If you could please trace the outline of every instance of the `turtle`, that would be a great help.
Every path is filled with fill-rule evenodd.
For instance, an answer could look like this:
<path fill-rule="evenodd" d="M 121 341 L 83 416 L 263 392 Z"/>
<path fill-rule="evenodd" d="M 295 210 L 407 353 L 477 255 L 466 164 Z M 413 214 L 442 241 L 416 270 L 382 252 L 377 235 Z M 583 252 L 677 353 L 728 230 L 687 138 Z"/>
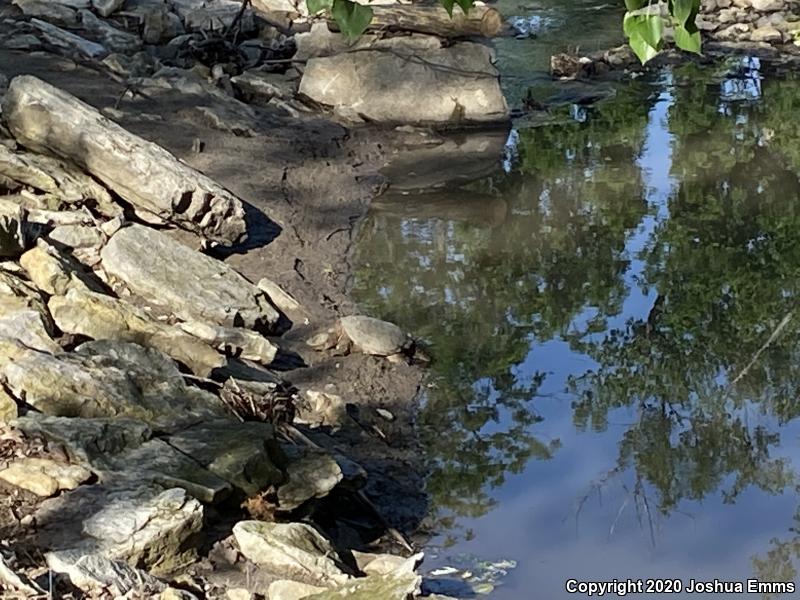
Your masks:
<path fill-rule="evenodd" d="M 339 320 L 335 327 L 314 336 L 307 341 L 308 345 L 318 350 L 329 350 L 334 349 L 337 354 L 345 355 L 356 350 L 369 355 L 384 357 L 393 362 L 406 362 L 414 355 L 415 347 L 414 341 L 395 324 L 372 317 L 361 315 L 345 316 Z"/>

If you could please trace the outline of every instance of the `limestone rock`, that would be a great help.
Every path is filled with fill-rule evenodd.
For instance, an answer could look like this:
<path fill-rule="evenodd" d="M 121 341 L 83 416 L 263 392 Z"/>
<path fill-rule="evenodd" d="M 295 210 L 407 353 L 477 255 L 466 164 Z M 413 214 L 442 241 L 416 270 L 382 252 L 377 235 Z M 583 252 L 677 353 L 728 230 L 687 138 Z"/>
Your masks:
<path fill-rule="evenodd" d="M 75 352 L 56 356 L 28 349 L 18 350 L 18 354 L 0 368 L 0 372 L 15 395 L 25 397 L 26 401 L 38 410 L 52 416 L 109 417 L 130 417 L 167 429 L 215 416 L 225 416 L 225 406 L 212 394 L 186 385 L 175 364 L 161 352 L 130 343 L 102 341 L 83 344 Z"/>
<path fill-rule="evenodd" d="M 772 12 L 782 10 L 786 4 L 785 0 L 750 0 L 753 9 L 760 12 Z"/>
<path fill-rule="evenodd" d="M 388 554 L 373 554 L 360 552 L 353 550 L 352 553 L 358 567 L 363 572 L 368 575 L 405 575 L 414 574 L 415 570 L 423 560 L 425 554 L 421 553 L 414 554 L 410 557 L 405 557 Z"/>
<path fill-rule="evenodd" d="M 0 269 L 0 314 L 9 314 L 20 311 L 33 310 L 40 314 L 45 323 L 46 327 L 50 330 L 49 314 L 43 298 L 39 291 L 33 286 L 16 275 Z"/>
<path fill-rule="evenodd" d="M 25 457 L 16 460 L 0 471 L 0 478 L 8 483 L 27 490 L 39 496 L 49 497 L 61 490 L 72 490 L 91 477 L 91 472 L 81 466 L 59 463 L 49 458 Z"/>
<path fill-rule="evenodd" d="M 18 414 L 18 409 L 16 400 L 7 393 L 4 389 L 0 388 L 0 424 L 6 423 L 17 418 Z"/>
<path fill-rule="evenodd" d="M 0 317 L 0 336 L 17 340 L 29 348 L 54 354 L 61 352 L 61 347 L 51 339 L 50 334 L 41 314 L 38 310 L 27 309 L 29 310 L 19 310 L 3 313 Z"/>
<path fill-rule="evenodd" d="M 233 529 L 233 534 L 244 556 L 253 562 L 281 573 L 295 574 L 300 577 L 325 585 L 346 582 L 349 578 L 340 568 L 336 553 L 330 542 L 309 525 L 302 523 L 274 523 L 258 521 L 243 521 L 236 524 Z M 381 596 L 374 596 L 372 600 Z"/>
<path fill-rule="evenodd" d="M 269 304 L 263 292 L 226 264 L 187 247 L 161 232 L 137 224 L 119 230 L 102 250 L 103 269 L 110 275 L 122 281 L 135 293 L 147 300 L 172 312 L 184 320 L 206 321 L 230 327 L 263 328 L 274 325 L 280 316 Z"/>
<path fill-rule="evenodd" d="M 403 575 L 372 575 L 367 577 L 354 579 L 347 583 L 338 587 L 308 596 L 303 600 L 337 600 L 341 599 L 354 600 L 374 600 L 378 598 L 382 600 L 407 600 L 418 593 L 422 578 L 414 574 L 405 574 Z"/>
<path fill-rule="evenodd" d="M 118 10 L 122 8 L 125 3 L 125 0 L 91 0 L 92 7 L 102 17 L 106 18 Z"/>
<path fill-rule="evenodd" d="M 68 290 L 75 288 L 81 290 L 100 290 L 101 286 L 97 278 L 78 262 L 70 256 L 60 251 L 55 247 L 40 239 L 35 247 L 29 250 L 20 257 L 20 264 L 32 282 L 41 290 L 48 294 L 66 294 Z"/>
<path fill-rule="evenodd" d="M 283 312 L 301 311 L 302 308 L 300 304 L 295 298 L 276 283 L 267 278 L 262 278 L 256 285 L 265 292 L 274 305 Z"/>
<path fill-rule="evenodd" d="M 70 248 L 80 248 L 101 246 L 105 239 L 100 230 L 93 226 L 79 225 L 63 225 L 54 228 L 48 235 L 48 238 Z"/>
<path fill-rule="evenodd" d="M 779 43 L 783 41 L 783 35 L 779 30 L 771 26 L 764 26 L 756 29 L 750 33 L 750 39 L 756 42 Z"/>
<path fill-rule="evenodd" d="M 268 595 L 269 600 L 302 600 L 317 593 L 324 592 L 325 588 L 290 580 L 279 580 L 271 583 L 268 589 Z"/>
<path fill-rule="evenodd" d="M 388 356 L 400 352 L 407 343 L 408 339 L 401 329 L 394 324 L 367 316 L 346 316 L 340 320 L 343 333 L 364 353 L 382 356 Z"/>
<path fill-rule="evenodd" d="M 116 597 L 122 596 L 130 592 L 147 593 L 157 592 L 165 588 L 165 584 L 156 578 L 119 560 L 110 560 L 98 554 L 91 553 L 87 554 L 74 550 L 64 550 L 47 553 L 45 557 L 49 568 L 56 573 L 61 573 L 68 576 L 73 585 L 86 592 L 102 592 L 109 593 Z"/>
<path fill-rule="evenodd" d="M 390 53 L 374 50 L 309 59 L 298 92 L 319 103 L 360 115 L 371 121 L 408 124 L 441 123 L 499 122 L 509 120 L 509 110 L 499 84 L 498 73 L 493 64 L 491 51 L 480 44 L 464 42 L 445 48 L 408 53 Z"/>
<path fill-rule="evenodd" d="M 284 75 L 266 72 L 255 69 L 250 69 L 231 79 L 231 83 L 238 89 L 241 95 L 246 101 L 265 105 L 271 98 L 289 99 L 293 97 L 297 86 Z"/>
<path fill-rule="evenodd" d="M 62 549 L 74 548 L 87 552 L 96 552 L 112 560 L 124 560 L 130 564 L 139 565 L 155 574 L 169 572 L 188 563 L 195 555 L 186 543 L 202 528 L 203 509 L 200 503 L 186 494 L 185 490 L 175 488 L 162 491 L 136 484 L 130 489 L 106 488 L 102 486 L 84 486 L 43 504 L 35 516 L 42 529 L 40 535 Z M 76 545 L 74 525 L 79 526 L 84 539 Z M 56 528 L 61 529 L 61 539 L 55 538 L 52 531 Z"/>
<path fill-rule="evenodd" d="M 47 0 L 13 0 L 13 4 L 19 7 L 25 16 L 31 17 L 42 18 L 59 25 L 70 26 L 75 26 L 78 21 L 77 12 L 76 8 L 58 2 L 54 2 Z"/>
<path fill-rule="evenodd" d="M 177 328 L 162 323 L 143 310 L 125 301 L 103 294 L 96 293 L 86 290 L 70 289 L 65 296 L 53 296 L 47 304 L 57 326 L 64 332 L 83 335 L 96 340 L 113 340 L 133 342 L 162 351 L 187 366 L 198 376 L 207 377 L 216 369 L 224 366 L 226 360 L 209 345 Z"/>
<path fill-rule="evenodd" d="M 215 475 L 228 482 L 247 495 L 252 495 L 281 482 L 284 477 L 280 469 L 274 465 L 270 449 L 275 443 L 273 426 L 257 422 L 243 422 L 223 420 L 215 420 L 196 425 L 176 433 L 166 439 L 169 444 Z"/>
<path fill-rule="evenodd" d="M 347 52 L 361 52 L 367 49 L 378 49 L 396 51 L 405 54 L 411 54 L 438 49 L 442 47 L 442 40 L 435 36 L 416 34 L 393 37 L 384 37 L 367 34 L 363 35 L 354 42 L 348 40 L 340 33 L 331 31 L 326 22 L 317 22 L 312 24 L 310 31 L 296 34 L 295 39 L 297 50 L 294 57 L 297 60 L 307 60 L 313 58 L 327 57 Z"/>
<path fill-rule="evenodd" d="M 238 356 L 244 359 L 256 361 L 264 365 L 271 365 L 278 351 L 278 347 L 257 332 L 240 328 L 215 326 L 197 322 L 187 322 L 180 324 L 180 328 L 187 333 L 229 354 Z"/>
<path fill-rule="evenodd" d="M 288 481 L 278 488 L 277 494 L 280 509 L 287 511 L 293 510 L 312 498 L 320 498 L 326 496 L 343 478 L 342 470 L 336 461 L 327 452 L 308 449 L 295 446 L 288 446 L 283 449 L 289 459 L 286 469 Z"/>
<path fill-rule="evenodd" d="M 30 22 L 39 32 L 42 37 L 50 44 L 64 51 L 68 54 L 75 54 L 82 55 L 91 59 L 101 59 L 109 54 L 109 50 L 101 44 L 93 42 L 66 30 L 36 18 L 32 18 Z"/>
<path fill-rule="evenodd" d="M 98 19 L 93 13 L 88 10 L 83 9 L 78 12 L 81 22 L 82 28 L 94 37 L 100 40 L 104 46 L 113 52 L 133 53 L 141 49 L 142 45 L 141 39 L 137 36 L 114 27 L 104 20 Z"/>

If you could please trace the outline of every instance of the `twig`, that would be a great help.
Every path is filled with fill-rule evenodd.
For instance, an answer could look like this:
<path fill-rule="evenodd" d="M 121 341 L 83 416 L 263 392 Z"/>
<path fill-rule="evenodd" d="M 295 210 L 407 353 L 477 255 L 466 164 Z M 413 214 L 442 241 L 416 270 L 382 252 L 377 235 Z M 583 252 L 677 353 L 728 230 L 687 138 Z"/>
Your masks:
<path fill-rule="evenodd" d="M 749 362 L 745 367 L 731 382 L 729 387 L 738 383 L 749 371 L 759 358 L 762 353 L 775 341 L 782 331 L 788 324 L 791 320 L 793 316 L 793 312 L 791 310 L 781 321 L 772 333 L 768 339 L 753 356 Z"/>
<path fill-rule="evenodd" d="M 224 32 L 223 37 L 227 38 L 230 33 L 238 24 L 241 20 L 243 16 L 246 9 L 250 3 L 250 0 L 242 0 L 240 8 L 236 15 Z"/>

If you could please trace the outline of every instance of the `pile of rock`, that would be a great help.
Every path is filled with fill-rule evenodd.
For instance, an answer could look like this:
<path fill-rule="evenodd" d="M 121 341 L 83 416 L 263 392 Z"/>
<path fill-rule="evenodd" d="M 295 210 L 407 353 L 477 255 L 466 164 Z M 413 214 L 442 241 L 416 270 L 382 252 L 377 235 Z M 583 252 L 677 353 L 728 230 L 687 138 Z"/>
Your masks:
<path fill-rule="evenodd" d="M 769 51 L 794 54 L 798 53 L 796 42 L 800 41 L 800 3 L 796 0 L 703 0 L 701 13 L 697 22 L 698 26 L 707 38 L 722 43 L 727 46 L 753 48 Z"/>
<path fill-rule="evenodd" d="M 282 443 L 276 431 L 297 432 L 291 425 L 296 393 L 268 369 L 280 354 L 279 323 L 300 308 L 295 300 L 272 281 L 250 282 L 229 265 L 185 244 L 186 237 L 201 245 L 231 246 L 247 237 L 242 200 L 158 146 L 132 134 L 71 95 L 31 75 L 13 78 L 3 98 L 0 144 L 0 462 L 0 481 L 44 498 L 28 522 L 28 536 L 47 553 L 47 566 L 87 592 L 117 597 L 133 590 L 166 598 L 192 597 L 169 587 L 160 577 L 172 575 L 195 561 L 210 506 L 269 494 L 269 512 L 280 519 L 343 485 L 354 491 L 367 475 L 357 464 L 309 444 L 297 446 Z M 391 557 L 369 557 L 382 569 L 353 568 L 351 557 L 339 557 L 329 542 L 308 524 L 243 522 L 233 530 L 243 559 L 274 574 L 270 580 L 293 578 L 311 586 L 301 595 L 291 581 L 257 590 L 271 598 L 332 597 L 406 598 L 420 588 L 413 561 L 392 562 Z M 340 349 L 396 358 L 414 351 L 407 336 L 388 323 L 352 316 L 339 325 L 335 343 Z M 37 583 L 14 574 L 0 551 L 0 585 L 22 594 L 37 593 Z M 303 404 L 304 420 L 321 424 L 324 409 Z M 12 438 L 28 444 L 26 451 L 5 452 Z M 281 402 L 292 410 L 275 410 Z"/>

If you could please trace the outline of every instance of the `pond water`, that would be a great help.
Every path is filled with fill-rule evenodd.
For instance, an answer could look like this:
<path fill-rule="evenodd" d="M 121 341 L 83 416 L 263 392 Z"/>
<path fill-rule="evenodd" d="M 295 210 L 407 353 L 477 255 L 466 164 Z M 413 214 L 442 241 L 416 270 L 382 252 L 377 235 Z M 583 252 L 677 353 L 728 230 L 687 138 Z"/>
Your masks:
<path fill-rule="evenodd" d="M 424 340 L 434 358 L 419 425 L 428 459 L 432 538 L 424 568 L 433 572 L 427 586 L 458 597 L 486 597 L 502 600 L 566 598 L 565 581 L 657 578 L 738 581 L 797 581 L 800 562 L 800 304 L 800 83 L 763 77 L 755 59 L 702 68 L 684 66 L 617 87 L 615 96 L 590 107 L 554 108 L 552 125 L 514 129 L 502 152 L 504 140 L 461 140 L 474 168 L 479 149 L 489 149 L 474 181 L 379 199 L 361 231 L 354 291 L 365 312 L 394 321 Z M 520 16 L 552 16 L 551 30 L 532 40 L 505 40 L 500 45 L 500 59 L 518 92 L 541 81 L 542 59 L 532 48 L 544 39 L 545 54 L 557 49 L 565 3 L 520 8 Z M 590 38 L 601 45 L 617 35 L 618 11 L 595 2 L 573 2 L 577 14 L 603 15 L 604 30 Z M 663 597 L 689 597 L 687 591 Z"/>

